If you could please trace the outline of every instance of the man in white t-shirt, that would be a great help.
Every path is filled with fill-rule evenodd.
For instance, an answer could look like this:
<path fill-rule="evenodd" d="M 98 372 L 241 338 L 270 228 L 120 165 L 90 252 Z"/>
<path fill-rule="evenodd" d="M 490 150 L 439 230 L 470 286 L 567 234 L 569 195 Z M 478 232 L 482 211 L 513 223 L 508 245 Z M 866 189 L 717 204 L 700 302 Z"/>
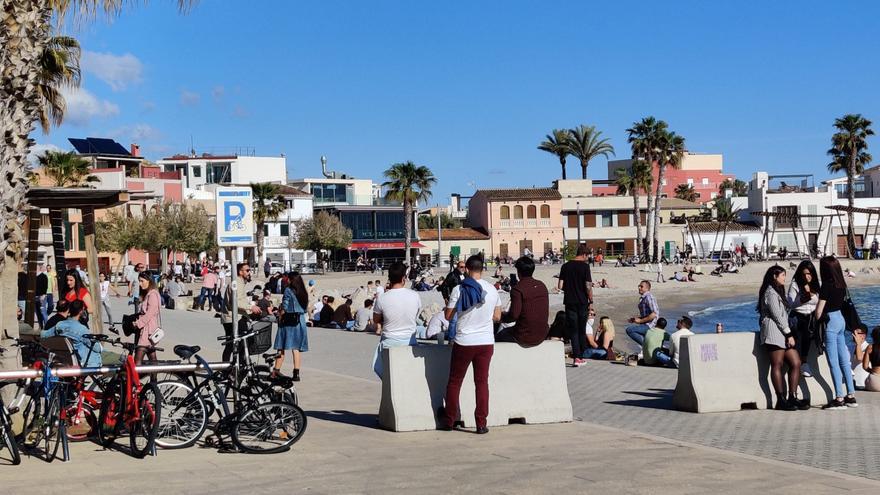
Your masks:
<path fill-rule="evenodd" d="M 458 313 L 457 326 L 453 344 L 449 378 L 445 398 L 445 411 L 440 415 L 441 429 L 452 430 L 459 415 L 459 398 L 461 386 L 468 367 L 473 364 L 476 395 L 475 420 L 478 434 L 488 433 L 487 422 L 489 399 L 488 379 L 490 362 L 494 351 L 494 323 L 501 320 L 501 305 L 498 293 L 495 287 L 482 279 L 483 263 L 481 256 L 470 256 L 466 262 L 468 277 L 460 284 L 452 289 L 445 313 L 446 320 L 450 321 Z"/>
<path fill-rule="evenodd" d="M 374 359 L 374 370 L 378 376 L 383 377 L 382 349 L 400 346 L 415 345 L 416 341 L 415 337 L 416 327 L 418 323 L 418 316 L 421 310 L 421 300 L 418 293 L 406 287 L 406 267 L 403 263 L 395 262 L 388 268 L 390 288 L 379 295 L 373 308 L 373 320 L 376 334 L 381 336 Z"/>
<path fill-rule="evenodd" d="M 676 327 L 676 331 L 669 336 L 669 344 L 668 353 L 661 352 L 655 353 L 655 359 L 661 364 L 667 366 L 678 367 L 679 363 L 680 350 L 681 346 L 681 338 L 685 336 L 694 335 L 691 330 L 693 323 L 690 317 L 686 316 L 682 316 L 677 322 Z"/>

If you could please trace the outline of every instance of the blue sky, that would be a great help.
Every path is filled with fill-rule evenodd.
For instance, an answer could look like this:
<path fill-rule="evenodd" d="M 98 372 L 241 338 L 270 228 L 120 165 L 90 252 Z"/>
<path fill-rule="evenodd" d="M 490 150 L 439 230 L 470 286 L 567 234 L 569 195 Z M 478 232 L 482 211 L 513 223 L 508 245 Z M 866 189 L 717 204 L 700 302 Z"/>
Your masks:
<path fill-rule="evenodd" d="M 725 170 L 747 180 L 755 169 L 779 173 L 814 173 L 824 179 L 833 119 L 852 111 L 880 121 L 880 101 L 877 97 L 880 44 L 876 31 L 880 3 L 865 1 L 834 2 L 794 1 L 765 2 L 647 1 L 612 2 L 456 1 L 438 2 L 236 1 L 202 0 L 187 15 L 178 14 L 172 2 L 158 1 L 134 8 L 113 21 L 101 20 L 68 31 L 82 41 L 84 73 L 82 89 L 70 95 L 69 121 L 37 142 L 69 149 L 66 137 L 110 136 L 125 144 L 137 140 L 151 160 L 189 150 L 191 135 L 197 152 L 225 152 L 236 146 L 253 146 L 259 155 L 287 154 L 290 177 L 317 176 L 322 153 L 334 170 L 377 180 L 390 163 L 409 160 L 429 166 L 439 178 L 434 201 L 445 203 L 451 191 L 469 195 L 476 187 L 542 186 L 559 177 L 558 161 L 535 147 L 552 128 L 594 124 L 613 142 L 620 158 L 629 156 L 624 129 L 644 116 L 652 114 L 686 137 L 689 150 L 725 154 Z M 591 163 L 590 177 L 606 179 L 605 159 Z M 570 158 L 569 176 L 580 175 L 578 164 Z"/>

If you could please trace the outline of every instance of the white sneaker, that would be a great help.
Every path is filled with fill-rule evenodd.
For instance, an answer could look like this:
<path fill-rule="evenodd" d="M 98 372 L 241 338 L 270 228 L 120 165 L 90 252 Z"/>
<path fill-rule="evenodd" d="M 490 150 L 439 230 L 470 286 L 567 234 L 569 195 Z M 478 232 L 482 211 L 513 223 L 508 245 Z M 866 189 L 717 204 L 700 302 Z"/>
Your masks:
<path fill-rule="evenodd" d="M 802 376 L 807 377 L 811 377 L 813 376 L 809 364 L 804 363 L 801 368 Z"/>

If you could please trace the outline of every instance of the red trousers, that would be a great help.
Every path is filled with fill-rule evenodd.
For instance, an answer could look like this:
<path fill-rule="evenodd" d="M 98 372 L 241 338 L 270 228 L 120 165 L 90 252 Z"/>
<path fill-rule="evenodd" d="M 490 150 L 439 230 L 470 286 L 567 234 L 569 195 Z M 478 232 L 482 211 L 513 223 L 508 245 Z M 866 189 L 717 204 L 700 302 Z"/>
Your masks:
<path fill-rule="evenodd" d="M 464 346 L 453 344 L 451 355 L 450 374 L 447 386 L 445 400 L 445 409 L 447 425 L 452 427 L 459 415 L 460 392 L 465 375 L 469 366 L 473 363 L 473 373 L 475 385 L 475 397 L 476 401 L 475 418 L 477 427 L 486 427 L 489 404 L 489 388 L 488 383 L 490 362 L 494 351 L 494 345 Z"/>

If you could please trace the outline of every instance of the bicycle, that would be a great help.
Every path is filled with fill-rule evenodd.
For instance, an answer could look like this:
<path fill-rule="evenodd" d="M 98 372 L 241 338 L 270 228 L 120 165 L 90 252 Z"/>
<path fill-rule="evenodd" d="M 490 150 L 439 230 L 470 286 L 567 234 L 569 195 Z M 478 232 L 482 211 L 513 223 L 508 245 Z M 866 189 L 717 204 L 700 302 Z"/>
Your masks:
<path fill-rule="evenodd" d="M 70 380 L 68 386 L 70 396 L 66 410 L 66 418 L 67 424 L 66 429 L 68 441 L 77 442 L 82 442 L 97 435 L 98 413 L 103 395 L 103 391 L 107 381 L 100 376 L 96 375 L 75 377 Z M 83 337 L 92 341 L 108 343 L 112 340 L 108 336 L 99 334 L 85 335 Z M 90 346 L 85 362 L 89 362 L 94 346 Z"/>
<path fill-rule="evenodd" d="M 8 409 L 3 400 L 2 395 L 0 395 L 0 452 L 4 448 L 8 449 L 10 453 L 12 466 L 21 464 L 21 458 L 17 443 L 13 431 L 13 423 L 11 418 L 11 414 L 18 411 Z M 14 382 L 7 382 L 5 383 L 0 383 L 0 389 L 13 383 Z M 0 347 L 0 356 L 6 352 L 6 348 Z"/>
<path fill-rule="evenodd" d="M 181 345 L 175 346 L 174 351 L 180 358 L 187 361 L 194 357 L 204 370 L 203 377 L 200 383 L 193 374 L 192 385 L 175 380 L 159 382 L 159 386 L 163 391 L 163 400 L 167 400 L 170 408 L 164 413 L 157 440 L 157 444 L 165 448 L 182 448 L 194 444 L 203 435 L 208 423 L 207 404 L 220 416 L 213 429 L 218 445 L 223 447 L 223 436 L 229 435 L 235 447 L 240 451 L 250 453 L 274 453 L 286 451 L 301 437 L 307 426 L 306 415 L 299 406 L 289 401 L 273 401 L 275 386 L 287 390 L 294 388 L 290 377 L 276 377 L 264 383 L 253 370 L 248 370 L 249 358 L 243 363 L 239 362 L 240 349 L 246 349 L 245 341 L 256 333 L 252 332 L 239 337 L 222 337 L 218 339 L 236 347 L 235 358 L 232 366 L 222 371 L 214 371 L 206 361 L 198 355 L 200 348 Z M 189 391 L 184 397 L 166 395 L 164 390 Z M 230 391 L 236 399 L 231 410 L 228 398 Z M 248 373 L 244 379 L 236 376 L 239 370 Z M 244 370 L 237 369 L 241 364 Z"/>
<path fill-rule="evenodd" d="M 63 446 L 64 460 L 68 460 L 68 453 L 66 435 L 65 384 L 51 372 L 56 353 L 36 342 L 18 339 L 16 345 L 23 349 L 27 349 L 41 355 L 34 360 L 33 368 L 41 373 L 40 379 L 24 383 L 24 393 L 29 399 L 22 413 L 24 426 L 20 438 L 21 446 L 29 450 L 36 449 L 41 442 L 45 461 L 51 463 L 57 456 L 59 447 Z"/>
<path fill-rule="evenodd" d="M 123 343 L 119 338 L 108 342 L 126 350 L 127 354 L 123 359 L 121 368 L 106 384 L 100 408 L 97 431 L 99 443 L 106 448 L 112 446 L 118 437 L 124 433 L 123 428 L 127 429 L 130 442 L 130 452 L 133 457 L 142 458 L 153 450 L 161 413 L 162 396 L 156 384 L 152 382 L 142 385 L 133 356 L 138 346 L 132 343 Z M 150 347 L 148 351 L 161 351 L 162 349 Z"/>

